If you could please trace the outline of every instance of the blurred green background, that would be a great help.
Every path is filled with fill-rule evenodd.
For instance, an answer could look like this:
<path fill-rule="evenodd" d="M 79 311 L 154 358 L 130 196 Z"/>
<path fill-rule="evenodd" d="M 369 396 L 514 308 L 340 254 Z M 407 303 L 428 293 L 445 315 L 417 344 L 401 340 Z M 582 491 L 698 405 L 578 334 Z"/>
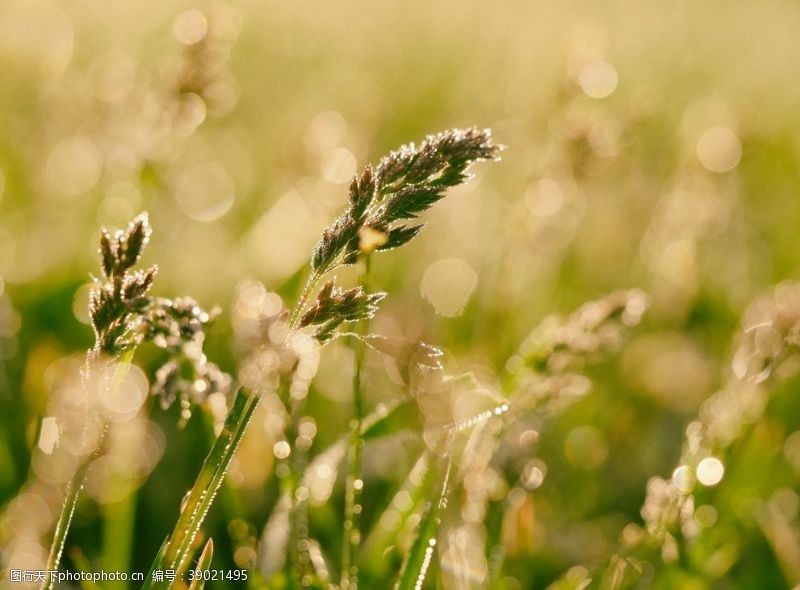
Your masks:
<path fill-rule="evenodd" d="M 770 285 L 800 276 L 800 49 L 800 4 L 787 1 L 664 3 L 648 1 L 558 2 L 160 2 L 1 0 L 0 16 L 0 505 L 7 506 L 34 472 L 29 462 L 62 358 L 80 356 L 93 340 L 85 309 L 90 274 L 98 272 L 97 239 L 99 226 L 121 227 L 138 211 L 148 209 L 155 233 L 145 263 L 158 263 L 157 295 L 192 295 L 205 306 L 224 309 L 208 343 L 210 357 L 232 372 L 238 356 L 229 315 L 237 290 L 259 282 L 289 302 L 295 297 L 319 232 L 343 207 L 355 171 L 397 146 L 443 128 L 474 125 L 493 128 L 496 140 L 508 146 L 501 163 L 476 166 L 476 179 L 453 192 L 427 216 L 428 230 L 408 247 L 376 258 L 373 282 L 390 293 L 374 328 L 392 337 L 420 338 L 443 347 L 448 368 L 495 375 L 538 320 L 618 288 L 643 287 L 653 299 L 648 318 L 619 356 L 592 369 L 594 392 L 553 419 L 538 419 L 539 442 L 516 462 L 538 459 L 547 467 L 545 482 L 502 522 L 508 545 L 502 588 L 542 588 L 574 564 L 600 564 L 617 548 L 620 530 L 638 517 L 649 476 L 668 476 L 678 460 L 684 427 L 726 375 L 731 338 L 747 301 Z M 781 588 L 797 583 L 799 542 L 771 543 L 749 505 L 779 497 L 790 506 L 785 524 L 796 532 L 800 439 L 786 437 L 800 428 L 799 382 L 791 381 L 775 397 L 763 420 L 734 447 L 728 476 L 715 494 L 730 565 L 715 576 L 664 574 L 661 587 Z M 175 408 L 164 415 L 151 403 L 163 456 L 127 508 L 131 571 L 146 571 L 209 445 L 210 434 L 200 415 L 178 431 Z M 207 528 L 217 544 L 216 567 L 253 562 L 257 538 L 275 498 L 269 428 L 253 428 Z M 349 348 L 337 342 L 327 350 L 309 402 L 321 449 L 344 432 L 348 417 Z M 414 461 L 418 448 L 402 437 L 367 455 L 365 523 L 372 523 Z M 83 500 L 69 538 L 98 569 L 108 548 L 103 531 L 121 503 Z M 312 514 L 317 536 L 334 554 L 339 543 L 341 490 Z M 370 356 L 371 405 L 403 394 L 383 387 L 382 359 Z M 153 367 L 156 353 L 144 351 L 142 361 Z"/>

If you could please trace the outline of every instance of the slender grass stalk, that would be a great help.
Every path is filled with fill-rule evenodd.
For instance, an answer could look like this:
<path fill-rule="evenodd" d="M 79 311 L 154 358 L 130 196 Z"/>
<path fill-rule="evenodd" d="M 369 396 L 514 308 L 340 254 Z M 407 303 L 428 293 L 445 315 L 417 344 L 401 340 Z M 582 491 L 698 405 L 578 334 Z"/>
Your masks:
<path fill-rule="evenodd" d="M 303 451 L 296 447 L 291 450 L 290 458 L 284 463 L 285 473 L 279 478 L 282 495 L 289 498 L 289 555 L 284 564 L 287 581 L 290 588 L 310 569 L 310 557 L 307 553 L 308 543 L 308 528 L 307 503 L 297 499 L 299 489 L 302 484 L 302 476 L 306 462 Z M 325 273 L 323 270 L 314 269 L 309 275 L 297 300 L 290 314 L 288 325 L 288 330 L 296 330 L 301 324 L 303 311 L 307 308 Z M 287 441 L 293 441 L 297 435 L 300 418 L 304 415 L 305 398 L 295 399 L 286 391 L 282 398 L 289 414 L 289 423 L 286 430 Z"/>
<path fill-rule="evenodd" d="M 305 452 L 295 444 L 291 450 L 290 455 L 284 465 L 286 469 L 282 479 L 281 486 L 285 494 L 289 499 L 289 553 L 286 565 L 287 582 L 291 588 L 311 571 L 310 556 L 308 552 L 308 525 L 307 502 L 300 498 L 299 490 L 304 485 L 303 478 L 307 463 Z M 287 403 L 291 404 L 290 422 L 286 432 L 287 440 L 296 441 L 299 433 L 299 420 L 302 415 L 304 404 L 302 399 L 294 400 L 287 394 Z"/>
<path fill-rule="evenodd" d="M 104 520 L 103 543 L 104 566 L 107 571 L 117 571 L 126 572 L 130 570 L 130 564 L 136 503 L 136 494 L 128 493 L 123 499 L 104 508 Z M 123 378 L 133 360 L 135 348 L 123 353 L 124 364 L 118 366 L 113 379 L 112 386 L 115 391 L 120 387 Z M 107 584 L 109 588 L 124 588 L 128 586 L 127 582 L 119 580 L 111 581 Z"/>
<path fill-rule="evenodd" d="M 358 586 L 358 566 L 357 561 L 361 540 L 361 498 L 363 490 L 362 467 L 362 457 L 364 445 L 362 434 L 362 425 L 364 417 L 364 399 L 362 378 L 365 350 L 365 344 L 361 338 L 357 338 L 354 343 L 354 365 L 352 390 L 353 408 L 353 416 L 350 426 L 350 436 L 348 452 L 349 468 L 345 483 L 344 535 L 343 541 L 340 586 L 342 590 L 356 590 Z M 368 287 L 370 268 L 370 255 L 366 254 L 364 258 L 365 267 L 360 282 L 365 291 Z M 369 319 L 363 319 L 359 327 L 359 335 L 363 337 L 369 330 Z"/>
<path fill-rule="evenodd" d="M 372 528 L 364 543 L 364 562 L 369 564 L 372 579 L 379 579 L 388 576 L 397 563 L 398 550 L 396 540 L 403 530 L 410 527 L 409 519 L 423 507 L 430 493 L 426 486 L 433 485 L 426 473 L 435 468 L 433 454 L 428 450 L 423 450 L 415 462 L 401 486 L 396 491 L 392 499 L 385 507 L 380 516 L 375 519 L 377 525 Z M 404 556 L 400 556 L 401 565 Z"/>
<path fill-rule="evenodd" d="M 86 465 L 81 465 L 73 478 L 67 485 L 65 499 L 54 531 L 54 535 L 46 567 L 46 571 L 54 571 L 58 569 L 61 557 L 74 513 L 80 493 L 85 481 L 86 473 Z M 49 590 L 53 588 L 54 581 L 51 576 L 48 576 L 47 581 L 41 586 L 42 590 Z"/>
<path fill-rule="evenodd" d="M 288 522 L 287 549 L 285 559 L 283 563 L 283 570 L 285 577 L 287 588 L 291 589 L 295 587 L 295 580 L 300 578 L 298 543 L 297 532 L 295 495 L 296 484 L 293 479 L 293 474 L 290 466 L 290 462 L 286 461 L 286 472 L 280 479 L 280 487 L 282 498 L 286 498 Z"/>
<path fill-rule="evenodd" d="M 151 572 L 171 570 L 176 571 L 176 581 L 185 571 L 191 556 L 194 540 L 217 493 L 251 418 L 261 399 L 261 392 L 248 393 L 240 389 L 226 418 L 222 431 L 215 441 L 206 458 L 197 479 L 187 496 L 175 527 L 157 556 L 151 568 Z M 299 310 L 305 309 L 321 277 L 318 273 L 312 273 L 308 280 L 292 313 L 288 329 L 296 329 L 300 316 Z M 297 518 L 294 497 L 300 479 L 292 476 L 287 482 L 293 506 L 292 513 L 295 523 Z M 166 579 L 156 582 L 151 574 L 142 588 L 170 588 L 174 584 Z M 295 404 L 292 413 L 292 424 L 296 424 L 302 408 Z"/>
<path fill-rule="evenodd" d="M 441 512 L 446 507 L 450 491 L 450 479 L 452 468 L 452 463 L 450 459 L 441 459 L 445 464 L 444 469 L 431 469 L 430 474 L 438 479 L 435 496 L 429 501 L 418 527 L 416 536 L 413 542 L 393 590 L 420 590 L 425 580 L 437 542 L 436 536 L 441 520 Z"/>
<path fill-rule="evenodd" d="M 91 462 L 96 457 L 105 437 L 105 429 L 98 444 L 98 449 L 86 460 L 82 461 L 66 488 L 64 500 L 56 526 L 46 567 L 46 571 L 54 571 L 58 569 L 68 534 L 80 494 L 85 484 Z M 52 576 L 48 576 L 46 580 L 41 586 L 42 590 L 52 590 L 54 583 Z"/>

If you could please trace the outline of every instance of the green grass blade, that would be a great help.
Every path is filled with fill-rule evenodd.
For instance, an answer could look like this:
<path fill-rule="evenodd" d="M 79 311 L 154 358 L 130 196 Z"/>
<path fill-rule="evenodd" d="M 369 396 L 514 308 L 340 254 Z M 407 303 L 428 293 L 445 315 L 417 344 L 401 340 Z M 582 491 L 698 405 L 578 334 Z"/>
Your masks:
<path fill-rule="evenodd" d="M 50 552 L 47 563 L 46 570 L 51 571 L 57 570 L 60 563 L 60 559 L 62 554 L 80 492 L 85 478 L 84 469 L 79 469 L 72 481 L 68 484 L 64 501 L 56 526 Z M 42 590 L 52 590 L 54 583 L 52 577 L 48 576 L 47 581 L 43 583 Z"/>
<path fill-rule="evenodd" d="M 365 573 L 372 579 L 381 579 L 398 566 L 403 559 L 396 547 L 396 538 L 410 528 L 409 517 L 421 511 L 421 507 L 430 493 L 431 478 L 427 474 L 435 468 L 432 464 L 433 457 L 430 451 L 425 450 L 418 457 L 405 480 L 378 518 L 364 544 L 361 563 L 365 566 Z"/>
<path fill-rule="evenodd" d="M 213 555 L 213 539 L 209 538 L 206 543 L 200 556 L 195 571 L 202 572 L 207 570 L 210 568 Z M 189 586 L 189 590 L 202 590 L 206 580 L 201 576 L 196 576 Z"/>
<path fill-rule="evenodd" d="M 149 570 L 145 579 L 145 583 L 142 587 L 147 587 L 149 583 L 153 578 L 154 573 L 163 562 L 165 552 L 167 547 L 169 543 L 169 537 L 167 536 L 162 543 L 157 553 L 156 557 Z"/>
<path fill-rule="evenodd" d="M 426 578 L 437 540 L 436 538 L 441 520 L 440 516 L 441 512 L 446 506 L 450 490 L 451 461 L 447 458 L 439 484 L 436 488 L 436 494 L 429 502 L 420 522 L 416 536 L 395 585 L 393 590 L 420 590 Z M 439 473 L 440 469 L 433 469 L 430 474 L 435 478 Z"/>

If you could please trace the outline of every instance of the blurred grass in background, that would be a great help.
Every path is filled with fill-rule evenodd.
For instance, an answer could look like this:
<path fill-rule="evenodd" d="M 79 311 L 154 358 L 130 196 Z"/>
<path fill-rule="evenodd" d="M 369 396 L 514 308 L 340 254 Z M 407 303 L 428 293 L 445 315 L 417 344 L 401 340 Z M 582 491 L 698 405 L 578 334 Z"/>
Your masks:
<path fill-rule="evenodd" d="M 505 515 L 502 526 L 508 553 L 501 588 L 541 588 L 575 563 L 594 564 L 612 554 L 624 524 L 637 520 L 649 476 L 670 474 L 679 456 L 683 428 L 725 373 L 729 343 L 746 302 L 770 285 L 800 276 L 800 77 L 800 6 L 790 2 L 668 4 L 630 1 L 542 3 L 516 2 L 150 3 L 2 0 L 0 15 L 0 505 L 11 501 L 29 474 L 30 455 L 60 365 L 92 344 L 86 311 L 89 275 L 97 266 L 96 244 L 99 225 L 120 226 L 139 210 L 148 209 L 156 232 L 146 261 L 160 264 L 157 290 L 165 295 L 192 294 L 204 305 L 225 309 L 209 342 L 210 356 L 232 371 L 237 357 L 229 317 L 235 294 L 265 288 L 293 299 L 319 232 L 343 205 L 355 170 L 393 148 L 442 128 L 473 125 L 490 128 L 507 149 L 500 165 L 481 167 L 475 180 L 452 194 L 429 216 L 431 228 L 408 248 L 383 258 L 373 274 L 376 285 L 392 294 L 374 324 L 378 333 L 442 345 L 448 366 L 487 376 L 498 372 L 535 323 L 552 310 L 566 311 L 616 288 L 641 286 L 653 297 L 647 321 L 618 359 L 592 369 L 595 391 L 554 420 L 533 421 L 539 442 L 516 451 L 519 465 L 535 460 L 545 478 Z M 719 587 L 781 587 L 800 581 L 779 567 L 786 544 L 769 542 L 750 507 L 772 501 L 778 491 L 786 522 L 796 527 L 800 437 L 786 437 L 800 428 L 799 383 L 789 382 L 753 433 L 741 440 L 717 505 L 730 566 L 719 574 Z M 80 504 L 68 545 L 78 545 L 97 568 L 130 550 L 129 569 L 146 572 L 209 445 L 209 428 L 198 416 L 179 432 L 175 415 L 154 411 L 153 453 L 164 455 L 122 514 L 135 514 L 118 548 L 102 530 L 123 500 L 98 493 Z M 218 568 L 253 563 L 259 533 L 277 494 L 268 477 L 273 459 L 268 408 L 261 408 L 209 523 Z M 320 449 L 337 439 L 348 421 L 351 350 L 337 343 L 324 358 L 310 398 Z M 372 524 L 417 456 L 402 436 L 366 453 L 365 523 Z M 340 490 L 329 503 L 312 509 L 318 539 L 334 554 L 340 540 Z M 368 357 L 370 404 L 400 396 L 377 355 Z M 691 583 L 665 577 L 666 588 Z M 477 585 L 489 566 L 477 564 Z"/>

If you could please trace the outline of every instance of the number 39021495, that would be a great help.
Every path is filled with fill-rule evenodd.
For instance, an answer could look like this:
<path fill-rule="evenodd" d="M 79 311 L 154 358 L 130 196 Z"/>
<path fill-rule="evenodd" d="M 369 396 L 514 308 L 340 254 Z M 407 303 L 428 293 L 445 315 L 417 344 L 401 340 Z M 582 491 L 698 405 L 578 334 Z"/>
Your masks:
<path fill-rule="evenodd" d="M 188 581 L 201 581 L 229 580 L 244 581 L 248 579 L 248 571 L 245 569 L 237 569 L 225 570 L 221 569 L 201 570 L 196 569 L 188 571 Z"/>

